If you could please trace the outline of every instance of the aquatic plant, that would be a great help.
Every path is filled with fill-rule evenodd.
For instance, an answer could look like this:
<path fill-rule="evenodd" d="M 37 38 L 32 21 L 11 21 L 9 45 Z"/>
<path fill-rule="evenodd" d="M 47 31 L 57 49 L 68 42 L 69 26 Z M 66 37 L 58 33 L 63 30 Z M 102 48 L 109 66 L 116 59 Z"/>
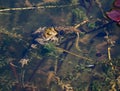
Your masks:
<path fill-rule="evenodd" d="M 22 35 L 15 32 L 11 32 L 4 28 L 0 27 L 0 34 L 3 34 L 8 36 L 12 38 L 22 39 L 23 38 Z"/>
<path fill-rule="evenodd" d="M 91 91 L 101 91 L 103 87 L 102 87 L 101 83 L 97 81 L 93 81 L 92 85 L 91 86 Z"/>
<path fill-rule="evenodd" d="M 97 26 L 96 25 L 95 22 L 91 22 L 87 24 L 88 28 L 93 29 Z"/>
<path fill-rule="evenodd" d="M 9 62 L 14 59 L 5 57 L 5 55 L 0 55 L 0 73 L 1 71 L 0 78 L 0 91 L 6 91 L 11 90 L 13 85 L 15 84 L 13 83 L 17 81 L 14 75 L 13 77 L 11 74 L 12 73 L 10 69 L 11 69 L 9 63 Z"/>
<path fill-rule="evenodd" d="M 49 57 L 57 57 L 57 53 L 56 55 L 57 51 L 55 45 L 52 43 L 47 43 L 49 44 L 44 44 L 46 45 L 42 46 L 41 53 L 40 51 L 41 55 Z"/>
<path fill-rule="evenodd" d="M 9 91 L 9 90 L 12 91 L 12 87 L 15 81 L 11 79 L 11 77 L 10 76 L 8 76 L 8 73 L 6 72 L 6 74 L 3 75 L 0 75 L 0 91 Z M 3 74 L 3 73 L 2 73 Z M 6 75 L 7 74 L 7 75 Z"/>
<path fill-rule="evenodd" d="M 88 18 L 84 9 L 80 8 L 75 8 L 77 9 L 73 9 L 72 12 L 72 23 L 74 24 L 87 20 Z"/>

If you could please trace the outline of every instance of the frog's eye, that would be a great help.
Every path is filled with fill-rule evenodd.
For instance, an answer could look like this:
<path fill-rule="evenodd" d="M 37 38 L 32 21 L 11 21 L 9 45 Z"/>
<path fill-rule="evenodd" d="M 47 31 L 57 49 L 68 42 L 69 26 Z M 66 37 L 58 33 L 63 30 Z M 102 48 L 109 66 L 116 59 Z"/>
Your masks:
<path fill-rule="evenodd" d="M 52 33 L 51 32 L 47 32 L 47 35 L 52 35 Z"/>

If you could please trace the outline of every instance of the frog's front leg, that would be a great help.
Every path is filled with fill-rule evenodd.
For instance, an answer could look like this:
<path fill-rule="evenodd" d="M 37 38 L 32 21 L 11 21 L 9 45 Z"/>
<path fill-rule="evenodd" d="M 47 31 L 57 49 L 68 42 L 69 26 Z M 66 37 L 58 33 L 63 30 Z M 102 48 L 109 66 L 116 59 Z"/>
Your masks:
<path fill-rule="evenodd" d="M 36 38 L 35 41 L 42 45 L 46 44 L 48 41 L 48 40 L 41 38 Z"/>
<path fill-rule="evenodd" d="M 58 43 L 59 41 L 58 37 L 55 36 L 51 38 L 50 41 L 54 43 Z"/>

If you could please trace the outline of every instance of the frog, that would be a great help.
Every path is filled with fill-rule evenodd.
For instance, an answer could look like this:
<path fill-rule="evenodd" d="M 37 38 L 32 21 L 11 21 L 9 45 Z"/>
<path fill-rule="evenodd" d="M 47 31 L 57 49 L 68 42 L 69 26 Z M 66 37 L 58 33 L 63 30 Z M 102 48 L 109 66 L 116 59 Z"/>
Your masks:
<path fill-rule="evenodd" d="M 56 31 L 54 27 L 50 27 L 46 28 L 43 28 L 45 29 L 39 28 L 39 32 L 37 29 L 37 33 L 39 33 L 39 36 L 34 40 L 37 42 L 42 45 L 46 44 L 50 42 L 52 42 L 57 43 L 58 41 L 58 37 L 57 36 L 58 32 Z"/>

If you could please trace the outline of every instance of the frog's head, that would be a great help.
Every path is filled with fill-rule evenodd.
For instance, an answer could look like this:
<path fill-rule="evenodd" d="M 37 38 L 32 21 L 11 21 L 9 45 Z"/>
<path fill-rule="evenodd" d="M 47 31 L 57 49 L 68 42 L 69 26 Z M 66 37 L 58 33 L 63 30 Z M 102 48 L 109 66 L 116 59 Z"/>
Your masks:
<path fill-rule="evenodd" d="M 56 30 L 52 27 L 48 27 L 50 28 L 46 28 L 44 33 L 44 37 L 47 38 L 53 37 L 57 35 L 58 34 Z"/>

